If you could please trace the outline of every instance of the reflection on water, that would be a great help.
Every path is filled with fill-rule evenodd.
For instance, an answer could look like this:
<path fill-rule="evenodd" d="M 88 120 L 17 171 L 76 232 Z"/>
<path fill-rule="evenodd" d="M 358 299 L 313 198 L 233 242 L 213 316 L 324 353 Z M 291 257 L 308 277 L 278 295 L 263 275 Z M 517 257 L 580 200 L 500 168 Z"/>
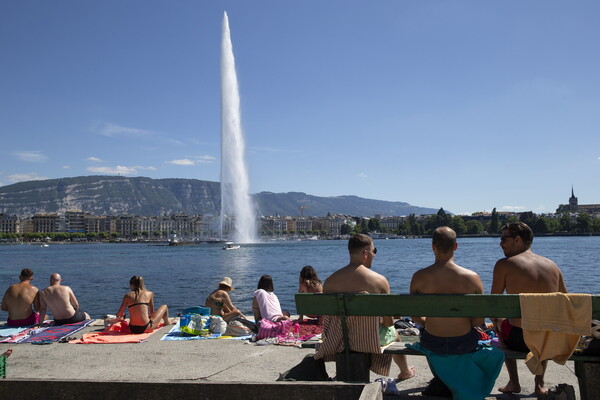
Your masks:
<path fill-rule="evenodd" d="M 299 272 L 304 265 L 312 265 L 323 280 L 337 269 L 347 264 L 347 241 L 307 241 L 303 242 L 281 242 L 246 245 L 237 250 L 223 251 L 219 245 L 177 246 L 150 246 L 139 244 L 99 244 L 51 245 L 47 248 L 31 245 L 0 246 L 0 290 L 4 291 L 8 285 L 17 281 L 20 270 L 28 266 L 35 272 L 34 284 L 41 288 L 47 286 L 49 275 L 54 272 L 61 273 L 65 285 L 72 287 L 83 309 L 95 317 L 116 312 L 132 275 L 143 275 L 147 288 L 155 292 L 157 305 L 167 303 L 173 315 L 188 306 L 203 304 L 206 297 L 224 276 L 232 277 L 235 290 L 231 295 L 234 302 L 243 312 L 251 314 L 252 294 L 261 275 L 269 274 L 273 277 L 275 289 L 284 309 L 294 312 L 293 294 L 297 292 Z M 561 267 L 569 290 L 575 292 L 597 293 L 600 281 L 595 271 L 599 262 L 600 237 L 555 237 L 535 239 L 533 250 L 552 259 Z M 392 293 L 407 293 L 412 275 L 415 271 L 433 263 L 430 239 L 409 239 L 405 240 L 375 240 L 375 246 L 379 249 L 372 268 L 388 277 Z M 503 257 L 498 238 L 469 238 L 460 240 L 455 262 L 480 273 L 486 293 L 490 290 L 493 266 L 498 259 Z M 0 319 L 5 319 L 7 313 L 0 313 Z"/>

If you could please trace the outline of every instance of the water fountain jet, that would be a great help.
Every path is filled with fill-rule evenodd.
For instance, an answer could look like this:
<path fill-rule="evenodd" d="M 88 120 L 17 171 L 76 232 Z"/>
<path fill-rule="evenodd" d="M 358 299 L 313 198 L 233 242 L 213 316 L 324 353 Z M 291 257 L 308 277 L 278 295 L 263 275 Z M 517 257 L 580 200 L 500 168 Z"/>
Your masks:
<path fill-rule="evenodd" d="M 252 199 L 249 193 L 249 182 L 245 159 L 245 145 L 241 121 L 240 102 L 239 90 L 227 13 L 225 11 L 223 20 L 221 51 L 221 213 L 220 217 L 221 231 L 221 239 L 225 238 L 224 229 L 228 218 L 232 218 L 235 229 L 232 239 L 241 243 L 251 243 L 257 241 L 256 217 Z"/>

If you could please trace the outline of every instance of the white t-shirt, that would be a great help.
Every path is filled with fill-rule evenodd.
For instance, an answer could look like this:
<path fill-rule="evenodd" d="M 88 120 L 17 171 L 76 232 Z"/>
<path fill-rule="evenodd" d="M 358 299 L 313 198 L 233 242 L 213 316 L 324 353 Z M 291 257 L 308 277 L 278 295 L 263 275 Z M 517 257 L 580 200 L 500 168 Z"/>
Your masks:
<path fill-rule="evenodd" d="M 274 322 L 277 317 L 283 315 L 281 308 L 280 303 L 277 297 L 274 292 L 268 292 L 263 289 L 259 289 L 254 292 L 254 297 L 256 298 L 260 311 L 261 317 Z"/>

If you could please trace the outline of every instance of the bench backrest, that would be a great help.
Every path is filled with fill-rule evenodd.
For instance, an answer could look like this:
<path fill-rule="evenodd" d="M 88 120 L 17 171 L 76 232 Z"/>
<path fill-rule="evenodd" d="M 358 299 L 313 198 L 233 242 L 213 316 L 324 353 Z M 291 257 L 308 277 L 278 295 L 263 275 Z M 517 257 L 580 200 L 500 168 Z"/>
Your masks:
<path fill-rule="evenodd" d="M 492 317 L 515 318 L 521 317 L 519 295 L 407 295 L 365 294 L 310 294 L 300 293 L 295 295 L 296 309 L 297 313 L 305 315 L 373 316 L 419 316 L 442 317 Z M 600 319 L 600 295 L 592 295 L 592 319 Z"/>

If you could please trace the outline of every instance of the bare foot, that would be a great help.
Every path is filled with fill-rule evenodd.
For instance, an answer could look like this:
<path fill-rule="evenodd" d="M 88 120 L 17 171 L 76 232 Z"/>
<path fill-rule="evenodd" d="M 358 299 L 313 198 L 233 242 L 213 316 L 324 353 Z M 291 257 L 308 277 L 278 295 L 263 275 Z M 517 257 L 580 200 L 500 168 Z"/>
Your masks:
<path fill-rule="evenodd" d="M 1 356 L 9 357 L 12 353 L 13 349 L 11 348 L 10 348 L 6 350 Z"/>
<path fill-rule="evenodd" d="M 498 388 L 498 392 L 499 391 L 503 393 L 519 393 L 521 392 L 521 388 L 519 384 L 515 384 L 511 381 L 509 381 L 507 385 L 503 387 Z"/>
<path fill-rule="evenodd" d="M 537 376 L 536 375 L 535 382 L 535 393 L 538 395 L 542 395 L 547 393 L 548 391 L 548 389 L 544 387 L 544 383 L 543 380 L 538 380 Z"/>
<path fill-rule="evenodd" d="M 406 380 L 412 378 L 416 376 L 416 371 L 414 366 L 412 366 L 408 368 L 408 371 L 404 371 L 400 373 L 397 379 L 400 381 Z"/>
<path fill-rule="evenodd" d="M 169 318 L 169 323 L 167 324 L 171 325 L 176 324 L 178 319 L 176 318 Z"/>

